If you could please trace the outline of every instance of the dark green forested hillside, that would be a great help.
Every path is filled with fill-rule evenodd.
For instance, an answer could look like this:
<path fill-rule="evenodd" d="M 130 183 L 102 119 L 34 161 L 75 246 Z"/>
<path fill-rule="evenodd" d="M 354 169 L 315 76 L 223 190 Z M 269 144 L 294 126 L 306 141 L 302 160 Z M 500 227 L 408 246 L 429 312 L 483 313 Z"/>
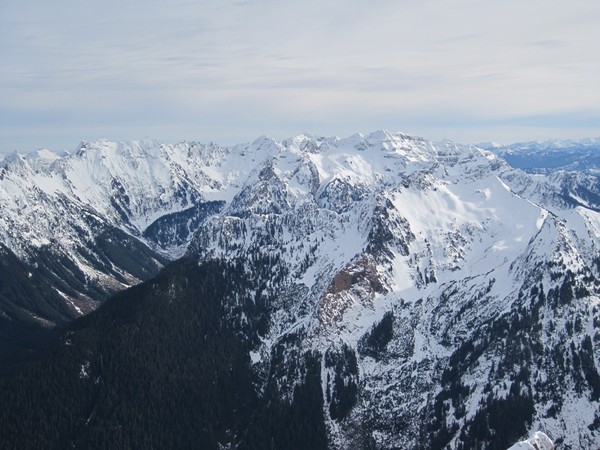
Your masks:
<path fill-rule="evenodd" d="M 146 280 L 156 275 L 168 260 L 139 241 L 114 227 L 102 227 L 94 241 L 87 242 L 88 248 L 80 248 L 80 253 L 101 273 L 114 280 L 113 284 L 107 285 L 88 275 L 67 254 L 54 251 L 49 245 L 35 249 L 27 262 L 18 257 L 8 248 L 0 243 L 0 373 L 7 373 L 23 362 L 37 357 L 70 321 L 80 315 L 63 296 L 74 300 L 80 310 L 87 312 L 119 290 L 132 283 L 132 276 L 139 280 Z"/>
<path fill-rule="evenodd" d="M 244 277 L 241 265 L 212 262 L 199 266 L 196 261 L 182 260 L 170 266 L 156 278 L 115 296 L 93 313 L 73 323 L 48 355 L 0 381 L 0 449 L 126 448 L 145 449 L 183 448 L 216 449 L 221 444 L 233 444 L 238 448 L 318 449 L 326 446 L 318 355 L 305 354 L 305 383 L 296 388 L 291 406 L 278 398 L 267 374 L 261 381 L 251 370 L 248 352 L 254 345 L 268 308 L 255 305 L 250 294 L 252 287 Z"/>

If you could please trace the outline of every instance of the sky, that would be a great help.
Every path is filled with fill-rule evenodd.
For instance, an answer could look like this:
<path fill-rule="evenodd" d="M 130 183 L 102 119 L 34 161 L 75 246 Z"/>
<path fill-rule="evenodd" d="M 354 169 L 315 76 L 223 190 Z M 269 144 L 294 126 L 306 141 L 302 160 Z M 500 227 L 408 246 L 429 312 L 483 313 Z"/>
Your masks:
<path fill-rule="evenodd" d="M 0 154 L 46 147 L 56 151 L 75 149 L 81 140 L 131 140 L 149 137 L 168 142 L 191 140 L 229 145 L 251 141 L 264 134 L 280 140 L 301 133 L 342 137 L 382 129 L 404 132 L 435 140 L 447 138 L 464 143 L 491 141 L 509 143 L 517 141 L 593 137 L 600 135 L 600 2 L 593 0 L 490 0 L 300 0 L 199 0 L 101 0 L 1 0 L 0 5 Z"/>

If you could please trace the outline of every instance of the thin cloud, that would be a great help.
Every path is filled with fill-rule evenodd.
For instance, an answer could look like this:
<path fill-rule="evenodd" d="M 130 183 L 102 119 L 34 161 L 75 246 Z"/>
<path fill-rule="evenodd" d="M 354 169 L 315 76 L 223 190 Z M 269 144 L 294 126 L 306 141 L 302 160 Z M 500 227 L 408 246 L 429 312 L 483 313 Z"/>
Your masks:
<path fill-rule="evenodd" d="M 584 1 L 479 2 L 456 0 L 451 7 L 432 0 L 381 1 L 374 4 L 365 0 L 321 2 L 227 1 L 141 1 L 86 3 L 71 1 L 5 0 L 0 7 L 0 141 L 0 152 L 17 148 L 25 150 L 43 146 L 69 148 L 81 139 L 124 137 L 130 139 L 154 133 L 159 140 L 181 133 L 179 138 L 251 140 L 264 133 L 282 137 L 302 131 L 329 134 L 384 128 L 427 131 L 430 138 L 447 137 L 462 141 L 480 133 L 478 140 L 522 140 L 527 117 L 539 118 L 531 128 L 532 138 L 554 137 L 532 133 L 550 133 L 560 117 L 576 138 L 593 127 L 589 119 L 600 110 L 600 62 L 591 56 L 600 52 L 600 31 L 591 17 L 600 17 L 600 4 Z"/>

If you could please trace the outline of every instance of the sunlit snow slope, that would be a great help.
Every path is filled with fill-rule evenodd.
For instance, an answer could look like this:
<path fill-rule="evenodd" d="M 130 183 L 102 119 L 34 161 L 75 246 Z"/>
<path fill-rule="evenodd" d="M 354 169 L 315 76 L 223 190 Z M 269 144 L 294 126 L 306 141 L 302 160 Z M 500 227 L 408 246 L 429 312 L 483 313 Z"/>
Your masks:
<path fill-rule="evenodd" d="M 269 145 L 270 157 L 252 171 L 231 203 L 201 226 L 188 251 L 204 260 L 246 258 L 245 271 L 261 287 L 253 294 L 270 308 L 269 330 L 249 357 L 270 383 L 275 380 L 281 397 L 293 399 L 295 386 L 303 382 L 301 366 L 306 350 L 318 351 L 322 358 L 321 377 L 325 418 L 332 448 L 475 448 L 478 442 L 496 442 L 505 448 L 532 430 L 543 429 L 565 446 L 593 448 L 599 443 L 596 427 L 600 384 L 598 373 L 598 289 L 600 216 L 595 206 L 575 201 L 553 177 L 527 176 L 486 151 L 449 142 L 435 143 L 385 131 L 342 139 L 299 137 Z M 573 179 L 572 191 L 595 181 L 582 176 Z"/>

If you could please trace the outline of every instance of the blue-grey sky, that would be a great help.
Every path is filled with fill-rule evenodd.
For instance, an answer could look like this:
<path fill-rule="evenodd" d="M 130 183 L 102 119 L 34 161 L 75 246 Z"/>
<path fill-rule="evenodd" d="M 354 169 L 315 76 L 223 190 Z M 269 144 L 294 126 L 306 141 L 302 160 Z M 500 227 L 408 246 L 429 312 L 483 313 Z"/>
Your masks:
<path fill-rule="evenodd" d="M 81 140 L 109 139 L 126 140 L 151 137 L 170 142 L 184 140 L 214 141 L 225 145 L 252 140 L 262 134 L 282 139 L 302 132 L 341 136 L 383 128 L 436 139 L 449 138 L 460 142 L 499 141 L 504 143 L 534 139 L 600 136 L 600 2 L 589 0 L 505 0 L 496 2 L 476 0 L 305 0 L 301 1 L 273 0 L 159 0 L 1 0 L 0 5 L 0 153 L 46 147 L 55 150 L 74 149 Z"/>

